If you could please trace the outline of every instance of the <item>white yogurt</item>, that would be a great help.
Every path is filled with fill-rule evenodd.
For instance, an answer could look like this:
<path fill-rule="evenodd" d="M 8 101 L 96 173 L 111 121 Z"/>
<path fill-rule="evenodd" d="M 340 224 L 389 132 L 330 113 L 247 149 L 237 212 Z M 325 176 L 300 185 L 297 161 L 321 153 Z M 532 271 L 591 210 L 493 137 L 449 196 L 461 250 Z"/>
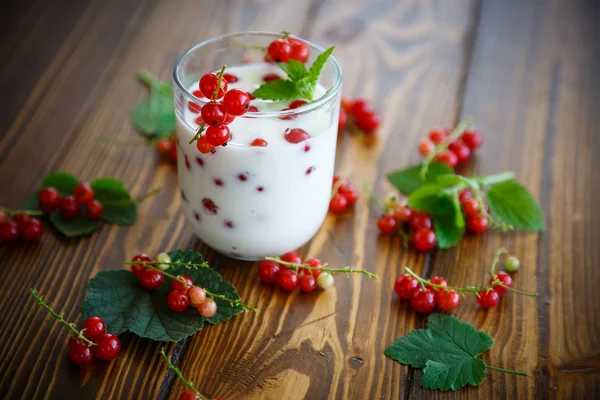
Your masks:
<path fill-rule="evenodd" d="M 178 172 L 184 212 L 200 239 L 218 251 L 235 258 L 256 260 L 268 256 L 277 256 L 302 246 L 317 232 L 326 215 L 330 198 L 334 166 L 339 108 L 339 95 L 333 100 L 316 109 L 289 120 L 277 118 L 252 118 L 253 112 L 237 118 L 229 125 L 233 139 L 224 147 L 217 147 L 214 154 L 201 154 L 194 144 L 188 144 L 199 125 L 193 121 L 200 115 L 192 112 L 186 105 L 183 117 L 177 116 L 177 133 L 179 145 Z M 251 92 L 263 82 L 262 77 L 270 72 L 285 75 L 279 68 L 270 64 L 254 64 L 227 68 L 226 72 L 238 76 L 239 82 L 229 84 L 229 88 L 238 88 Z M 273 102 L 256 99 L 251 102 L 261 112 L 280 111 L 292 102 Z M 297 144 L 287 142 L 284 135 L 287 128 L 302 128 L 312 137 Z M 268 142 L 266 147 L 249 146 L 258 137 Z M 320 98 L 326 91 L 319 84 L 315 98 Z M 197 81 L 189 89 L 190 93 L 198 89 Z"/>

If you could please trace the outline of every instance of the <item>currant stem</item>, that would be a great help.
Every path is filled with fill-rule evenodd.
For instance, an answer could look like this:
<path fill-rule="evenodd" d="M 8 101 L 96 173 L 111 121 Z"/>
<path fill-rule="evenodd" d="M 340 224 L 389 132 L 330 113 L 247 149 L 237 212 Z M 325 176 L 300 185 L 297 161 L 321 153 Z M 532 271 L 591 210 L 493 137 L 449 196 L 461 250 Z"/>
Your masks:
<path fill-rule="evenodd" d="M 528 374 L 523 372 L 505 369 L 496 367 L 491 367 L 493 366 L 486 365 L 486 368 L 492 370 L 505 373 L 522 376 L 529 376 Z"/>
<path fill-rule="evenodd" d="M 198 129 L 192 139 L 187 143 L 192 144 L 193 144 L 201 135 L 204 130 L 205 126 L 205 123 L 203 122 L 199 125 Z"/>
<path fill-rule="evenodd" d="M 491 276 L 495 278 L 497 276 L 495 273 L 495 269 L 500 260 L 501 255 L 509 255 L 509 252 L 504 248 L 499 248 L 496 252 L 495 257 L 492 262 L 491 266 L 490 271 Z"/>
<path fill-rule="evenodd" d="M 43 216 L 44 212 L 41 211 L 29 210 L 11 209 L 3 207 L 0 207 L 0 211 L 5 213 L 9 215 L 22 214 L 24 214 L 32 216 Z"/>
<path fill-rule="evenodd" d="M 464 118 L 442 142 L 435 146 L 435 149 L 427 155 L 421 167 L 420 173 L 420 177 L 422 181 L 426 181 L 426 176 L 429 166 L 436 156 L 441 153 L 447 149 L 449 144 L 459 137 L 472 123 L 472 118 L 469 116 Z"/>
<path fill-rule="evenodd" d="M 217 99 L 218 93 L 221 88 L 223 76 L 224 72 L 226 68 L 226 65 L 223 65 L 218 75 L 218 84 L 216 90 L 215 90 L 211 99 L 212 101 L 216 101 Z"/>
<path fill-rule="evenodd" d="M 167 363 L 169 369 L 173 370 L 176 375 L 181 382 L 204 400 L 210 400 L 206 397 L 195 388 L 193 382 L 186 380 L 183 376 L 179 368 L 173 365 L 171 360 L 171 356 L 167 356 L 163 348 L 161 348 L 160 354 Z"/>
<path fill-rule="evenodd" d="M 152 85 L 157 79 L 155 76 L 145 69 L 142 69 L 138 71 L 138 76 L 140 80 L 149 86 L 153 86 Z"/>
<path fill-rule="evenodd" d="M 325 272 L 336 273 L 345 273 L 347 277 L 349 273 L 354 273 L 363 274 L 376 281 L 380 282 L 378 275 L 369 272 L 365 270 L 353 269 L 349 267 L 340 268 L 338 269 L 326 268 L 328 264 L 326 263 L 321 267 L 317 268 L 311 266 L 307 264 L 299 264 L 291 262 L 284 261 L 277 257 L 265 257 L 266 260 L 274 261 L 280 264 L 288 266 L 297 271 L 300 268 L 308 270 L 316 270 Z"/>
<path fill-rule="evenodd" d="M 244 308 L 245 310 L 252 311 L 257 314 L 259 310 L 256 308 L 245 304 L 239 300 L 234 300 L 230 299 L 223 295 L 215 294 L 210 292 L 205 289 L 203 289 L 207 295 L 211 298 L 215 298 L 224 300 L 229 302 L 233 305 L 236 306 L 240 306 Z"/>
<path fill-rule="evenodd" d="M 30 288 L 29 290 L 30 294 L 34 297 L 37 303 L 43 307 L 49 312 L 58 320 L 58 322 L 64 325 L 71 330 L 74 335 L 79 339 L 83 340 L 88 346 L 92 346 L 96 344 L 83 336 L 83 330 L 77 330 L 73 323 L 68 323 L 64 318 L 64 313 L 59 314 L 54 311 L 51 305 L 47 304 L 43 301 L 43 296 L 39 296 L 37 290 Z"/>
<path fill-rule="evenodd" d="M 160 188 L 156 188 L 139 197 L 133 199 L 133 202 L 140 203 L 138 202 L 142 202 L 149 198 L 154 196 L 160 193 L 161 189 Z"/>
<path fill-rule="evenodd" d="M 381 201 L 381 200 L 374 195 L 367 182 L 364 185 L 364 189 L 367 193 L 369 196 L 369 201 L 375 205 L 385 214 L 387 210 L 385 206 Z"/>
<path fill-rule="evenodd" d="M 155 266 L 163 264 L 167 264 L 173 266 L 182 266 L 189 269 L 196 269 L 200 268 L 209 267 L 209 264 L 206 262 L 200 263 L 196 263 L 176 261 L 165 262 L 157 261 L 124 261 L 123 264 L 126 265 L 134 265 L 141 264 L 145 266 Z"/>
<path fill-rule="evenodd" d="M 514 180 L 516 176 L 514 172 L 510 171 L 500 173 L 479 177 L 478 181 L 481 186 L 490 186 L 507 181 Z"/>

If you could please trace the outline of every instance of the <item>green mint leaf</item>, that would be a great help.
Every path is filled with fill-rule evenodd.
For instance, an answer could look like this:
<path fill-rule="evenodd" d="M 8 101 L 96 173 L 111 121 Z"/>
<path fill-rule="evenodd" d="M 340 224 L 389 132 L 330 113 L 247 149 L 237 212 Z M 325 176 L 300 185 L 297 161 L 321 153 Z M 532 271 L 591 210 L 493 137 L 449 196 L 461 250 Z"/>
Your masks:
<path fill-rule="evenodd" d="M 403 364 L 408 364 L 415 368 L 424 368 L 421 380 L 421 385 L 426 388 L 440 390 L 457 390 L 469 384 L 478 385 L 485 377 L 486 366 L 478 356 L 493 347 L 494 341 L 487 333 L 476 330 L 472 325 L 460 321 L 453 317 L 442 314 L 433 314 L 428 318 L 427 329 L 413 329 L 408 335 L 399 338 L 386 348 L 384 354 L 391 359 Z"/>
<path fill-rule="evenodd" d="M 308 76 L 308 72 L 304 64 L 294 59 L 290 59 L 287 65 L 285 64 L 287 68 L 286 72 L 289 78 L 293 81 L 298 81 L 304 77 Z"/>
<path fill-rule="evenodd" d="M 41 189 L 48 187 L 54 187 L 62 196 L 71 195 L 75 187 L 79 182 L 79 180 L 70 174 L 63 172 L 57 172 L 49 175 L 44 178 L 40 186 L 28 200 L 24 206 L 24 209 L 29 210 L 40 210 L 38 199 L 38 195 Z"/>
<path fill-rule="evenodd" d="M 531 230 L 540 232 L 544 230 L 544 219 L 539 205 L 529 191 L 523 186 L 515 180 L 510 180 L 493 185 L 488 191 L 486 196 L 487 202 L 493 214 L 497 216 L 504 222 L 511 225 L 517 229 Z"/>
<path fill-rule="evenodd" d="M 54 211 L 49 214 L 49 220 L 56 229 L 67 238 L 89 235 L 98 230 L 102 227 L 102 220 L 91 220 L 86 218 L 82 211 L 76 218 L 67 220 L 60 217 L 58 211 Z"/>
<path fill-rule="evenodd" d="M 388 179 L 392 185 L 396 187 L 401 192 L 407 194 L 411 194 L 425 184 L 437 182 L 437 177 L 441 175 L 453 174 L 453 170 L 447 165 L 439 163 L 431 163 L 427 172 L 425 181 L 422 181 L 420 177 L 421 164 L 411 166 L 403 170 L 393 172 L 388 175 Z"/>
<path fill-rule="evenodd" d="M 150 86 L 150 95 L 148 100 L 137 105 L 132 111 L 131 115 L 132 121 L 137 130 L 143 135 L 151 138 L 160 137 L 167 137 L 171 135 L 175 128 L 175 115 L 173 101 L 172 88 L 171 84 L 159 81 L 146 71 L 142 71 L 139 75 L 141 80 Z"/>
<path fill-rule="evenodd" d="M 335 48 L 336 47 L 330 47 L 325 51 L 318 56 L 312 64 L 308 73 L 310 78 L 310 82 L 314 87 L 317 84 L 322 70 L 325 64 L 331 55 Z"/>
<path fill-rule="evenodd" d="M 142 288 L 137 277 L 128 270 L 113 270 L 100 272 L 86 284 L 88 295 L 83 304 L 82 311 L 84 319 L 93 315 L 101 317 L 106 323 L 109 332 L 118 335 L 126 331 L 150 340 L 177 342 L 192 335 L 201 329 L 206 321 L 213 324 L 227 320 L 243 311 L 242 306 L 233 306 L 228 302 L 219 299 L 215 300 L 218 306 L 217 314 L 208 320 L 200 316 L 196 310 L 191 307 L 180 314 L 168 309 L 167 298 L 172 281 L 168 277 L 158 290 L 148 291 Z M 231 284 L 222 280 L 219 274 L 211 268 L 188 269 L 179 266 L 170 268 L 167 272 L 176 275 L 184 273 L 192 277 L 195 284 L 217 294 L 238 300 L 239 296 Z M 172 261 L 184 261 L 203 262 L 202 255 L 188 250 L 169 252 Z"/>
<path fill-rule="evenodd" d="M 280 80 L 274 80 L 263 84 L 252 93 L 255 97 L 267 100 L 287 100 L 296 98 L 298 96 L 298 92 L 296 86 L 292 81 L 279 79 Z"/>
<path fill-rule="evenodd" d="M 137 207 L 135 203 L 131 198 L 130 194 L 124 187 L 122 182 L 113 178 L 99 178 L 90 183 L 95 195 L 95 199 L 101 202 L 103 206 L 103 211 L 101 219 L 106 222 L 123 225 L 131 225 L 137 220 Z"/>

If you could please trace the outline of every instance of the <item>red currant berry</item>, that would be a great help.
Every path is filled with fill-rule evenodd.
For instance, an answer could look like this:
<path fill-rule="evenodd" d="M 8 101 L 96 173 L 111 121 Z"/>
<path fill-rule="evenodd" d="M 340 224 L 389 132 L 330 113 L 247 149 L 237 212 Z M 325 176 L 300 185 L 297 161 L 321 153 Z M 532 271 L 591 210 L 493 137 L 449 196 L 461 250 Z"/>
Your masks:
<path fill-rule="evenodd" d="M 91 202 L 87 204 L 86 209 L 86 216 L 88 219 L 95 220 L 99 219 L 102 215 L 103 211 L 103 208 L 102 203 L 96 200 L 92 200 Z"/>
<path fill-rule="evenodd" d="M 439 308 L 445 311 L 450 311 L 456 309 L 459 305 L 461 300 L 459 293 L 454 290 L 443 289 L 435 294 L 436 301 Z"/>
<path fill-rule="evenodd" d="M 255 106 L 254 105 L 250 105 L 248 108 L 247 112 L 252 112 L 252 113 L 261 111 Z"/>
<path fill-rule="evenodd" d="M 43 211 L 47 212 L 51 212 L 57 209 L 59 205 L 60 199 L 60 195 L 56 188 L 48 187 L 41 190 L 38 195 L 38 200 Z"/>
<path fill-rule="evenodd" d="M 472 198 L 470 198 L 462 202 L 462 206 L 464 214 L 468 217 L 478 215 L 480 210 L 479 203 L 478 201 Z"/>
<path fill-rule="evenodd" d="M 198 149 L 200 153 L 205 154 L 212 152 L 214 150 L 214 146 L 208 142 L 206 134 L 202 136 L 197 139 L 197 149 Z"/>
<path fill-rule="evenodd" d="M 457 156 L 452 151 L 446 150 L 436 156 L 435 159 L 437 162 L 445 164 L 452 168 L 456 167 L 458 160 Z"/>
<path fill-rule="evenodd" d="M 19 232 L 18 225 L 12 221 L 8 221 L 0 224 L 0 242 L 13 242 L 19 239 Z"/>
<path fill-rule="evenodd" d="M 303 106 L 303 105 L 307 104 L 307 102 L 303 100 L 294 100 L 288 107 L 288 109 L 296 109 Z"/>
<path fill-rule="evenodd" d="M 288 269 L 282 269 L 277 276 L 277 282 L 284 290 L 288 291 L 292 291 L 296 288 L 298 281 L 298 277 L 295 271 Z"/>
<path fill-rule="evenodd" d="M 309 56 L 309 49 L 307 44 L 297 39 L 287 38 L 291 46 L 291 50 L 289 58 L 296 60 L 302 63 L 304 63 L 308 60 Z"/>
<path fill-rule="evenodd" d="M 41 221 L 36 218 L 31 218 L 21 226 L 19 226 L 19 233 L 21 237 L 25 240 L 29 241 L 38 239 L 42 234 L 43 232 L 43 227 Z"/>
<path fill-rule="evenodd" d="M 466 225 L 468 229 L 472 232 L 478 234 L 485 232 L 488 228 L 489 223 L 487 217 L 480 215 L 475 215 L 467 217 Z"/>
<path fill-rule="evenodd" d="M 322 263 L 319 259 L 313 258 L 312 259 L 306 260 L 305 263 L 310 266 L 314 268 L 322 268 Z M 318 278 L 322 271 L 318 270 L 312 270 L 306 272 L 311 272 L 313 277 L 316 279 Z"/>
<path fill-rule="evenodd" d="M 59 212 L 61 218 L 67 220 L 74 219 L 78 214 L 80 209 L 80 205 L 76 200 L 74 196 L 65 196 L 60 199 L 59 206 Z"/>
<path fill-rule="evenodd" d="M 201 397 L 194 392 L 193 390 L 189 389 L 181 394 L 178 399 L 179 400 L 201 400 Z"/>
<path fill-rule="evenodd" d="M 193 96 L 194 96 L 199 99 L 206 99 L 206 98 L 202 93 L 200 90 L 196 90 L 192 92 Z"/>
<path fill-rule="evenodd" d="M 197 114 L 201 112 L 201 110 L 202 106 L 199 104 L 195 102 L 190 101 L 189 103 L 188 101 L 188 108 L 192 113 Z M 199 117 L 198 119 L 200 119 Z"/>
<path fill-rule="evenodd" d="M 352 102 L 350 113 L 355 119 L 358 119 L 360 115 L 366 114 L 370 114 L 374 112 L 374 110 L 368 101 L 364 99 L 360 98 L 359 98 Z"/>
<path fill-rule="evenodd" d="M 298 285 L 302 291 L 308 293 L 314 291 L 316 288 L 316 281 L 312 274 L 308 274 L 300 277 L 299 280 Z"/>
<path fill-rule="evenodd" d="M 172 146 L 169 153 L 169 157 L 173 163 L 175 163 L 177 162 L 178 154 L 178 150 L 176 145 L 172 145 Z"/>
<path fill-rule="evenodd" d="M 258 271 L 260 279 L 265 283 L 272 284 L 276 282 L 277 278 L 280 268 L 279 264 L 274 261 L 268 260 L 263 260 L 259 265 Z"/>
<path fill-rule="evenodd" d="M 429 279 L 431 283 L 436 285 L 446 287 L 448 284 L 445 278 L 439 276 L 435 276 Z M 434 287 L 430 285 L 427 285 L 425 286 L 434 291 L 439 290 L 439 288 L 434 288 Z"/>
<path fill-rule="evenodd" d="M 339 214 L 345 211 L 348 205 L 348 202 L 345 196 L 339 194 L 335 194 L 330 201 L 329 207 L 329 211 L 335 214 Z"/>
<path fill-rule="evenodd" d="M 242 115 L 246 113 L 250 105 L 251 99 L 249 94 L 245 91 L 238 89 L 232 89 L 226 93 L 223 99 L 223 105 L 227 113 L 234 116 L 238 116 Z"/>
<path fill-rule="evenodd" d="M 426 138 L 426 139 L 421 140 L 419 144 L 419 152 L 422 157 L 426 157 L 428 155 L 433 151 L 435 147 L 434 143 L 430 140 Z"/>
<path fill-rule="evenodd" d="M 457 159 L 457 164 L 461 164 L 465 162 L 470 158 L 471 154 L 471 150 L 463 143 L 459 141 L 453 141 L 447 148 L 456 155 Z"/>
<path fill-rule="evenodd" d="M 80 183 L 74 187 L 73 194 L 78 204 L 86 204 L 94 199 L 94 192 L 90 185 L 86 183 Z"/>
<path fill-rule="evenodd" d="M 478 292 L 477 299 L 478 304 L 483 308 L 492 308 L 496 306 L 499 302 L 500 296 L 495 290 L 485 290 L 485 289 Z"/>
<path fill-rule="evenodd" d="M 406 273 L 399 276 L 396 280 L 394 285 L 394 289 L 396 293 L 400 298 L 405 299 L 410 299 L 416 292 L 419 288 L 419 284 L 418 280 L 409 274 Z"/>
<path fill-rule="evenodd" d="M 82 340 L 81 340 L 74 337 L 69 340 L 68 356 L 68 360 L 73 364 L 78 366 L 82 366 L 93 362 L 93 354 L 91 348 Z"/>
<path fill-rule="evenodd" d="M 302 264 L 302 259 L 298 253 L 291 251 L 293 252 L 288 252 L 284 254 L 280 257 L 282 261 L 284 261 L 296 264 Z"/>
<path fill-rule="evenodd" d="M 172 141 L 169 139 L 161 139 L 156 142 L 155 146 L 158 152 L 162 154 L 166 154 L 170 152 L 173 145 Z"/>
<path fill-rule="evenodd" d="M 422 289 L 418 289 L 410 299 L 410 303 L 412 308 L 416 311 L 422 313 L 429 313 L 434 310 L 436 305 L 434 293 L 429 290 L 424 289 L 420 288 Z"/>
<path fill-rule="evenodd" d="M 267 146 L 267 142 L 264 139 L 260 138 L 256 138 L 258 139 L 254 139 L 250 144 L 252 146 L 261 147 L 265 147 Z"/>
<path fill-rule="evenodd" d="M 225 107 L 221 104 L 216 102 L 212 102 L 205 104 L 202 108 L 201 113 L 202 119 L 206 124 L 214 126 L 222 124 L 225 121 L 226 113 Z"/>
<path fill-rule="evenodd" d="M 461 135 L 461 139 L 464 144 L 472 151 L 474 151 L 480 147 L 482 143 L 482 137 L 480 133 L 478 131 L 474 130 L 467 130 Z"/>
<path fill-rule="evenodd" d="M 84 322 L 82 326 L 83 332 L 83 336 L 89 340 L 94 342 L 103 335 L 105 334 L 106 330 L 106 325 L 101 318 L 96 316 L 88 317 Z"/>
<path fill-rule="evenodd" d="M 105 334 L 96 340 L 96 345 L 92 347 L 95 357 L 100 360 L 105 361 L 109 361 L 115 359 L 119 355 L 120 351 L 120 342 L 119 338 L 115 335 L 111 334 Z"/>
<path fill-rule="evenodd" d="M 359 129 L 365 133 L 369 134 L 375 132 L 381 123 L 381 119 L 379 115 L 375 112 L 361 114 L 355 117 L 355 121 L 356 125 Z"/>
<path fill-rule="evenodd" d="M 381 234 L 386 235 L 390 235 L 397 231 L 398 223 L 395 218 L 391 215 L 383 215 L 379 217 L 377 223 L 377 227 Z"/>
<path fill-rule="evenodd" d="M 347 205 L 350 206 L 354 205 L 358 199 L 358 192 L 354 188 L 346 186 L 340 186 L 338 190 L 338 193 L 345 197 L 347 201 Z"/>
<path fill-rule="evenodd" d="M 201 288 L 197 286 L 193 286 L 195 287 L 190 288 L 188 292 L 189 299 L 190 303 L 191 306 L 196 308 L 203 303 L 206 299 L 206 292 Z"/>
<path fill-rule="evenodd" d="M 433 249 L 436 243 L 437 239 L 435 234 L 432 230 L 427 228 L 422 229 L 418 230 L 414 233 L 413 238 L 413 245 L 416 250 L 420 252 L 427 252 Z"/>
<path fill-rule="evenodd" d="M 217 305 L 212 299 L 208 298 L 206 300 L 197 307 L 197 309 L 200 315 L 205 318 L 210 318 L 214 316 L 217 312 Z"/>
<path fill-rule="evenodd" d="M 231 139 L 231 134 L 229 128 L 225 125 L 221 125 L 217 126 L 210 126 L 208 127 L 204 136 L 209 144 L 214 147 L 219 146 L 224 144 Z"/>
<path fill-rule="evenodd" d="M 235 75 L 229 73 L 225 73 L 224 72 L 223 77 L 227 82 L 228 83 L 235 83 L 239 81 L 239 78 Z"/>
<path fill-rule="evenodd" d="M 270 43 L 267 49 L 267 56 L 271 61 L 287 63 L 290 57 L 292 50 L 291 44 L 287 41 L 282 39 L 278 39 Z"/>
<path fill-rule="evenodd" d="M 286 141 L 290 142 L 291 143 L 299 143 L 310 138 L 310 136 L 305 130 L 298 128 L 292 128 L 294 129 L 287 128 L 284 136 Z"/>
<path fill-rule="evenodd" d="M 282 79 L 280 76 L 274 73 L 269 73 L 265 75 L 264 75 L 262 79 L 265 83 L 268 82 L 276 80 Z"/>
<path fill-rule="evenodd" d="M 144 264 L 131 264 L 131 271 L 139 278 L 142 272 L 143 271 L 147 269 L 146 265 Z M 139 262 L 137 261 L 146 262 L 152 262 L 152 260 L 148 255 L 144 254 L 139 254 L 135 256 L 134 256 L 131 261 L 134 262 Z"/>
<path fill-rule="evenodd" d="M 413 210 L 410 208 L 402 204 L 398 204 L 394 207 L 393 212 L 393 216 L 398 222 L 405 223 L 410 222 L 412 219 L 413 214 Z"/>
<path fill-rule="evenodd" d="M 347 124 L 347 113 L 342 109 L 340 109 L 339 117 L 338 122 L 338 131 L 343 131 Z"/>
<path fill-rule="evenodd" d="M 343 109 L 347 114 L 351 114 L 352 112 L 352 108 L 354 101 L 349 98 L 343 97 L 342 96 L 341 103 L 341 109 Z"/>
<path fill-rule="evenodd" d="M 427 229 L 431 229 L 433 225 L 432 219 L 426 212 L 414 211 L 411 217 L 410 221 L 410 225 L 412 230 L 416 231 L 427 228 Z"/>
<path fill-rule="evenodd" d="M 30 220 L 30 216 L 27 214 L 23 213 L 19 213 L 12 216 L 11 221 L 12 219 L 12 222 L 16 223 L 19 229 L 20 229 Z"/>
<path fill-rule="evenodd" d="M 440 144 L 447 136 L 449 132 L 448 129 L 441 128 L 443 129 L 434 129 L 430 131 L 428 136 L 431 141 L 435 144 Z"/>
<path fill-rule="evenodd" d="M 171 290 L 174 291 L 178 291 L 183 293 L 187 293 L 190 288 L 194 285 L 194 283 L 192 279 L 189 275 L 185 274 L 181 274 L 183 275 L 179 275 L 179 278 L 183 278 L 184 279 L 186 283 L 185 284 L 179 280 L 177 280 L 173 279 L 171 285 Z"/>
<path fill-rule="evenodd" d="M 190 305 L 190 301 L 186 293 L 178 291 L 171 291 L 167 298 L 167 302 L 168 306 L 172 311 L 177 312 L 182 312 L 186 310 Z"/>
<path fill-rule="evenodd" d="M 461 204 L 467 201 L 468 200 L 473 198 L 473 196 L 469 189 L 463 189 L 460 193 L 458 197 L 459 201 Z"/>
<path fill-rule="evenodd" d="M 155 270 L 151 269 L 146 269 L 141 272 L 139 277 L 141 286 L 147 290 L 155 290 L 159 288 L 162 284 L 164 280 L 164 276 L 159 272 Z"/>
<path fill-rule="evenodd" d="M 217 90 L 219 81 L 219 77 L 214 73 L 209 73 L 204 75 L 203 75 L 199 82 L 199 88 L 201 92 L 205 97 L 209 99 L 213 99 L 214 95 Z M 215 100 L 223 97 L 227 91 L 227 81 L 222 79 L 221 85 L 217 93 Z"/>
<path fill-rule="evenodd" d="M 8 217 L 6 213 L 2 211 L 0 211 L 0 223 L 4 223 L 4 222 L 8 221 Z"/>
<path fill-rule="evenodd" d="M 504 272 L 501 272 L 497 273 L 496 277 L 500 282 L 500 283 L 507 287 L 512 288 L 513 284 L 513 280 L 511 276 L 508 274 Z M 499 285 L 495 285 L 494 287 L 493 285 L 493 290 L 497 292 L 500 296 L 503 296 L 507 291 L 508 290 L 504 287 Z M 490 278 L 488 285 L 492 286 L 492 284 L 495 280 L 494 278 Z"/>

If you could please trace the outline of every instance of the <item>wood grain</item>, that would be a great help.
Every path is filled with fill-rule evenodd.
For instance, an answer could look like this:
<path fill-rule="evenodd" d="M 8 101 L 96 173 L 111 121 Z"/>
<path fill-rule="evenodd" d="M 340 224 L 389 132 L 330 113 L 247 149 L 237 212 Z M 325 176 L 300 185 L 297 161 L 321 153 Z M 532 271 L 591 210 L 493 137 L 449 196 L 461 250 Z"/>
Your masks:
<path fill-rule="evenodd" d="M 120 262 L 135 253 L 187 247 L 201 250 L 219 272 L 236 286 L 243 299 L 261 309 L 259 316 L 245 314 L 200 332 L 190 339 L 167 347 L 180 369 L 210 397 L 264 399 L 527 398 L 596 398 L 600 390 L 600 301 L 595 289 L 598 284 L 600 217 L 597 207 L 600 181 L 592 176 L 598 168 L 600 110 L 600 24 L 600 6 L 592 1 L 393 0 L 231 1 L 104 0 L 9 1 L 0 18 L 0 88 L 7 98 L 0 119 L 0 204 L 15 208 L 23 203 L 42 176 L 57 169 L 73 172 L 83 179 L 118 176 L 135 195 L 160 186 L 161 194 L 141 204 L 139 221 L 130 228 L 106 226 L 92 237 L 68 241 L 48 232 L 35 244 L 0 245 L 0 391 L 6 399 L 124 398 L 177 398 L 182 389 L 157 355 L 161 345 L 123 334 L 123 353 L 115 362 L 84 369 L 71 368 L 66 359 L 66 334 L 28 298 L 27 289 L 34 286 L 71 319 L 77 321 L 86 281 L 100 270 L 120 268 Z M 391 191 L 385 173 L 417 161 L 416 145 L 431 127 L 452 124 L 469 114 L 484 133 L 484 146 L 462 172 L 484 174 L 512 169 L 541 202 L 548 223 L 545 234 L 495 233 L 465 239 L 455 248 L 422 255 L 402 248 L 399 238 L 378 237 L 375 222 L 379 212 L 362 197 L 354 212 L 328 218 L 315 238 L 300 251 L 302 255 L 321 258 L 334 265 L 363 266 L 382 277 L 382 284 L 357 276 L 337 278 L 335 288 L 317 295 L 289 294 L 260 284 L 253 264 L 224 258 L 195 239 L 180 212 L 175 171 L 148 147 L 121 147 L 99 144 L 101 138 L 136 138 L 128 119 L 130 108 L 146 94 L 134 75 L 142 67 L 168 80 L 175 57 L 192 44 L 226 31 L 247 30 L 290 30 L 323 45 L 336 45 L 336 55 L 344 70 L 344 94 L 372 98 L 385 119 L 375 142 L 345 133 L 338 141 L 337 170 L 348 174 L 357 187 L 367 182 L 380 197 Z M 537 299 L 509 295 L 496 310 L 482 311 L 470 297 L 454 314 L 493 335 L 497 347 L 483 356 L 487 364 L 530 372 L 530 379 L 491 372 L 481 386 L 448 393 L 424 391 L 419 384 L 420 373 L 384 358 L 383 349 L 397 337 L 426 321 L 396 299 L 391 285 L 405 265 L 425 275 L 443 275 L 456 285 L 483 283 L 494 251 L 502 245 L 520 257 L 523 266 L 516 279 L 516 287 L 541 293 Z"/>

